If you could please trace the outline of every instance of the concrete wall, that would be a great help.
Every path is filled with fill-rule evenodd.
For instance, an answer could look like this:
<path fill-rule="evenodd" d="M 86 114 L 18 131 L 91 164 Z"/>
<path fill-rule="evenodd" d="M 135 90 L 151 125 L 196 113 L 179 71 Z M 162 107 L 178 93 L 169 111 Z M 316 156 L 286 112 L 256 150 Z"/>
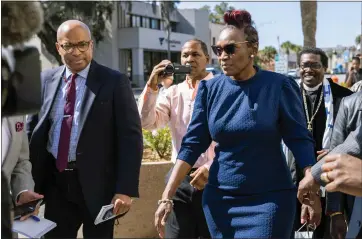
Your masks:
<path fill-rule="evenodd" d="M 157 208 L 157 202 L 160 198 L 165 186 L 165 182 L 164 178 L 174 163 L 168 161 L 166 162 L 143 163 L 141 168 L 140 181 L 140 199 L 135 200 L 131 210 L 127 215 L 119 220 L 119 225 L 115 226 L 114 235 L 115 238 L 159 238 L 154 226 L 154 214 Z"/>

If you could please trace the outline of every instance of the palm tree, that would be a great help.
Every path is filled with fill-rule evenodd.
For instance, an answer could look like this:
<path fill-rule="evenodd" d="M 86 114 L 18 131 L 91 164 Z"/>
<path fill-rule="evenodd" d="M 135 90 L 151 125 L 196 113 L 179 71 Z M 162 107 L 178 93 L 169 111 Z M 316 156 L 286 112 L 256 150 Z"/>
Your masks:
<path fill-rule="evenodd" d="M 301 10 L 302 26 L 304 38 L 304 41 L 303 46 L 306 47 L 316 47 L 316 40 L 315 35 L 316 37 L 317 19 L 317 3 L 315 0 L 311 1 L 301 0 L 300 3 Z"/>
<path fill-rule="evenodd" d="M 277 53 L 277 51 L 275 47 L 271 46 L 267 46 L 262 50 L 261 51 L 262 55 L 266 58 L 264 59 L 269 62 L 274 59 L 274 58 Z"/>
<path fill-rule="evenodd" d="M 301 52 L 302 48 L 302 46 L 298 45 L 294 45 L 294 43 L 291 50 L 297 54 L 299 54 Z"/>
<path fill-rule="evenodd" d="M 289 41 L 287 41 L 281 44 L 281 48 L 285 51 L 286 55 L 289 55 L 291 50 L 293 50 L 295 46 L 294 44 Z"/>
<path fill-rule="evenodd" d="M 164 21 L 165 25 L 164 24 L 167 34 L 167 49 L 168 59 L 171 59 L 170 43 L 171 27 L 171 18 L 170 20 L 171 15 L 174 11 L 176 8 L 176 4 L 177 4 L 181 1 L 169 1 L 164 0 L 160 1 L 161 16 L 163 21 Z M 157 11 L 157 1 L 152 1 L 153 11 L 156 15 Z"/>

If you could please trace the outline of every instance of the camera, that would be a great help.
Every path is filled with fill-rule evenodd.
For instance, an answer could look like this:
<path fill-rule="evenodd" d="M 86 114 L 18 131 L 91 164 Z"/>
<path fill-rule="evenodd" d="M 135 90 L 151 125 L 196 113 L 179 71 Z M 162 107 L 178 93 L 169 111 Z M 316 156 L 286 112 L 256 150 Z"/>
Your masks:
<path fill-rule="evenodd" d="M 167 65 L 164 71 L 163 70 L 163 75 L 186 74 L 190 74 L 191 72 L 191 66 L 189 65 L 181 65 L 176 63 L 172 63 L 172 64 Z"/>

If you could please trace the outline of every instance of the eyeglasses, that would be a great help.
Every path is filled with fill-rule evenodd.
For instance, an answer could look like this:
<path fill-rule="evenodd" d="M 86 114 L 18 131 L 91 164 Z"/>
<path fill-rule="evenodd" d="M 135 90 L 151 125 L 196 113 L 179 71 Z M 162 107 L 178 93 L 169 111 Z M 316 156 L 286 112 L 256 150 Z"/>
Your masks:
<path fill-rule="evenodd" d="M 211 47 L 213 51 L 217 56 L 221 56 L 223 51 L 227 54 L 230 55 L 234 54 L 237 47 L 236 46 L 241 44 L 248 43 L 248 41 L 243 41 L 245 42 L 240 42 L 230 43 L 223 46 L 223 47 L 215 45 Z"/>
<path fill-rule="evenodd" d="M 76 44 L 67 43 L 63 44 L 60 45 L 62 49 L 68 53 L 74 52 L 73 51 L 75 47 L 81 52 L 84 52 L 88 50 L 90 45 L 91 41 L 83 41 Z"/>
<path fill-rule="evenodd" d="M 322 64 L 321 64 L 317 62 L 304 62 L 306 63 L 302 63 L 300 66 L 301 69 L 303 70 L 307 68 L 309 68 L 313 70 L 318 70 L 322 68 Z"/>

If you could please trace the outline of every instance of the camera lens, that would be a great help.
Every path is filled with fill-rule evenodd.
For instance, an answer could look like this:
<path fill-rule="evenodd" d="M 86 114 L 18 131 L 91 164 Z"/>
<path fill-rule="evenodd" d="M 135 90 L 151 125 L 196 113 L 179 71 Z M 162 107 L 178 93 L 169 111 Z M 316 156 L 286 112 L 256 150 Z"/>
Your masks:
<path fill-rule="evenodd" d="M 170 65 L 167 65 L 164 71 L 166 74 L 173 74 L 174 72 L 174 66 L 172 64 L 168 64 Z"/>

